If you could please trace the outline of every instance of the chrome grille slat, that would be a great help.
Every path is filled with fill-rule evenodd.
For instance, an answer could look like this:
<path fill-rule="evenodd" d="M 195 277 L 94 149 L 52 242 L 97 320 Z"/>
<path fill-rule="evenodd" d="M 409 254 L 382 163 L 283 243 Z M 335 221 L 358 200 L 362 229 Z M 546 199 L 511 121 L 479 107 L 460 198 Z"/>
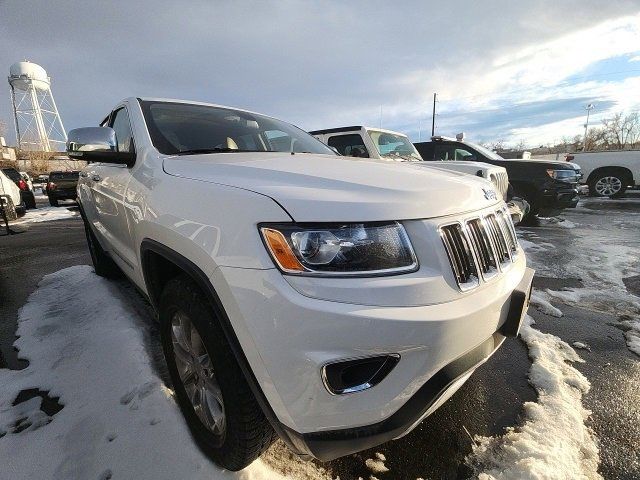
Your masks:
<path fill-rule="evenodd" d="M 478 286 L 481 278 L 487 281 L 508 267 L 517 258 L 518 244 L 514 226 L 507 212 L 503 207 L 483 216 L 468 219 L 463 222 L 456 222 L 443 225 L 438 228 L 457 284 L 461 291 L 469 290 Z"/>
<path fill-rule="evenodd" d="M 464 229 L 460 223 L 455 223 L 440 227 L 441 236 L 457 283 L 460 289 L 464 291 L 473 288 L 479 284 L 479 276 L 475 261 L 468 238 Z"/>
<path fill-rule="evenodd" d="M 497 273 L 497 264 L 494 252 L 491 245 L 483 220 L 479 218 L 475 218 L 466 222 L 471 241 L 477 256 L 480 269 L 484 277 L 487 278 Z"/>
<path fill-rule="evenodd" d="M 513 225 L 513 223 L 509 215 L 507 215 L 505 211 L 501 210 L 496 213 L 500 225 L 503 230 L 504 237 L 506 241 L 509 253 L 513 256 L 517 251 L 517 239 Z"/>
<path fill-rule="evenodd" d="M 510 255 L 508 249 L 502 230 L 499 225 L 495 214 L 491 213 L 485 217 L 487 226 L 497 259 L 500 264 L 504 264 L 510 260 Z"/>

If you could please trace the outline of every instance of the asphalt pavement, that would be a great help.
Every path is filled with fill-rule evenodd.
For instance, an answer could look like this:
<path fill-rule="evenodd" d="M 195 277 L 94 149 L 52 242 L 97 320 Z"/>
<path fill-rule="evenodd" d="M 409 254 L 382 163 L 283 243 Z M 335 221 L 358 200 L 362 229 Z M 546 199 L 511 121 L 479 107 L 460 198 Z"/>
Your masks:
<path fill-rule="evenodd" d="M 377 453 L 384 454 L 389 472 L 375 475 L 382 480 L 389 478 L 459 479 L 472 475 L 463 458 L 470 453 L 474 435 L 501 435 L 506 427 L 517 426 L 521 419 L 523 402 L 536 401 L 536 394 L 527 381 L 530 363 L 526 346 L 518 339 L 507 339 L 502 348 L 444 405 L 407 436 L 371 450 L 320 465 L 333 476 L 346 480 L 370 477 L 371 473 L 364 461 Z M 561 318 L 550 317 L 532 308 L 529 312 L 541 330 L 558 336 L 569 343 L 580 341 L 588 345 L 590 349 L 578 351 L 586 362 L 575 366 L 591 381 L 592 388 L 583 400 L 586 408 L 593 411 L 590 424 L 600 442 L 600 473 L 607 479 L 640 479 L 640 358 L 627 348 L 620 322 L 633 313 L 623 301 L 602 299 L 597 302 L 567 303 L 552 301 L 565 315 Z M 600 242 L 622 246 L 638 258 L 640 251 L 640 192 L 631 192 L 621 201 L 585 199 L 577 209 L 567 211 L 561 216 L 567 223 L 546 222 L 520 229 L 519 236 L 535 244 L 546 245 L 544 250 L 531 256 L 531 263 L 541 265 L 534 284 L 538 290 L 564 291 L 582 287 L 599 276 L 596 258 L 580 267 L 585 249 L 591 248 L 597 253 Z M 23 233 L 0 237 L 0 368 L 20 369 L 27 364 L 13 348 L 18 311 L 44 275 L 72 265 L 91 264 L 80 217 L 71 219 L 28 224 L 15 228 Z M 640 294 L 640 267 L 630 259 L 620 273 L 631 299 Z M 131 300 L 141 312 L 149 309 L 142 299 L 130 293 Z M 289 455 L 281 446 L 275 445 L 279 457 Z"/>

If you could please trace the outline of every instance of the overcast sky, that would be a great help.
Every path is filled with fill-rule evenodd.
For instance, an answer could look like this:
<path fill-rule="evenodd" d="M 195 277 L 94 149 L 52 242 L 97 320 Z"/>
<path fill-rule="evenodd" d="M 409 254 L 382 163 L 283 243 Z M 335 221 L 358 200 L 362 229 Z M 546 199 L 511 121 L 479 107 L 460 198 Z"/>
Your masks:
<path fill-rule="evenodd" d="M 0 0 L 0 67 L 7 76 L 10 64 L 26 59 L 42 65 L 52 78 L 52 89 L 66 129 L 97 124 L 120 99 L 129 96 L 155 96 L 197 100 L 240 107 L 276 116 L 307 129 L 364 124 L 403 131 L 415 140 L 430 135 L 432 93 L 439 92 L 436 133 L 448 136 L 464 130 L 470 139 L 489 142 L 501 139 L 515 144 L 521 140 L 532 146 L 583 133 L 586 103 L 594 103 L 593 124 L 615 112 L 640 110 L 640 0 L 466 1 L 296 1 L 258 2 L 228 1 L 168 2 L 163 0 L 125 1 L 40 1 Z M 8 139 L 14 138 L 7 82 L 0 98 L 0 116 L 8 125 Z"/>

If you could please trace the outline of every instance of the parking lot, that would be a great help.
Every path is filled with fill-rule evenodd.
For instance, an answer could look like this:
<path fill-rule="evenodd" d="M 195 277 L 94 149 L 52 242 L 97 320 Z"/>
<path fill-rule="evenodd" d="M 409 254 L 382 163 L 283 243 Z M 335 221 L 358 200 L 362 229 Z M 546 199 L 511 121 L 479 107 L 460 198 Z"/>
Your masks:
<path fill-rule="evenodd" d="M 536 325 L 523 331 L 523 339 L 510 339 L 448 402 L 405 438 L 325 464 L 305 462 L 293 457 L 279 441 L 261 459 L 239 474 L 224 473 L 195 450 L 169 391 L 150 308 L 126 281 L 108 282 L 92 274 L 81 221 L 73 205 L 44 216 L 51 209 L 31 212 L 13 227 L 20 234 L 0 237 L 0 289 L 11 292 L 0 307 L 0 377 L 5 387 L 1 398 L 11 400 L 12 408 L 0 412 L 0 453 L 10 478 L 68 478 L 64 472 L 75 472 L 78 478 L 178 478 L 252 478 L 339 478 L 343 480 L 374 477 L 384 479 L 468 478 L 486 472 L 496 478 L 524 478 L 553 469 L 565 469 L 566 477 L 640 479 L 640 209 L 640 196 L 636 190 L 619 200 L 583 198 L 578 207 L 554 219 L 541 219 L 538 225 L 519 228 L 519 238 L 536 273 L 534 296 L 528 313 Z M 41 450 L 41 460 L 22 454 L 24 445 L 36 443 Z M 73 332 L 68 336 L 54 335 L 61 331 Z"/>

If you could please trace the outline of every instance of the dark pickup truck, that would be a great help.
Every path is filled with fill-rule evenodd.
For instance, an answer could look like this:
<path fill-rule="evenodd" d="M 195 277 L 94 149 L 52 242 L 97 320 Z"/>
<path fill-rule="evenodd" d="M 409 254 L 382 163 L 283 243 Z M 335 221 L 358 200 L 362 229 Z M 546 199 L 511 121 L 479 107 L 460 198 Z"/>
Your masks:
<path fill-rule="evenodd" d="M 49 174 L 49 180 L 46 189 L 50 205 L 57 207 L 59 200 L 75 200 L 77 197 L 77 188 L 79 177 L 79 171 L 54 171 Z"/>
<path fill-rule="evenodd" d="M 566 162 L 534 160 L 523 160 L 504 159 L 497 154 L 479 145 L 466 141 L 462 138 L 452 139 L 438 136 L 433 138 L 428 142 L 422 142 L 414 144 L 424 160 L 438 161 L 445 160 L 462 160 L 483 162 L 504 167 L 507 171 L 514 195 L 525 199 L 531 206 L 529 215 L 554 216 L 558 215 L 564 208 L 575 208 L 579 200 L 578 187 L 578 182 L 582 175 L 578 165 Z"/>

